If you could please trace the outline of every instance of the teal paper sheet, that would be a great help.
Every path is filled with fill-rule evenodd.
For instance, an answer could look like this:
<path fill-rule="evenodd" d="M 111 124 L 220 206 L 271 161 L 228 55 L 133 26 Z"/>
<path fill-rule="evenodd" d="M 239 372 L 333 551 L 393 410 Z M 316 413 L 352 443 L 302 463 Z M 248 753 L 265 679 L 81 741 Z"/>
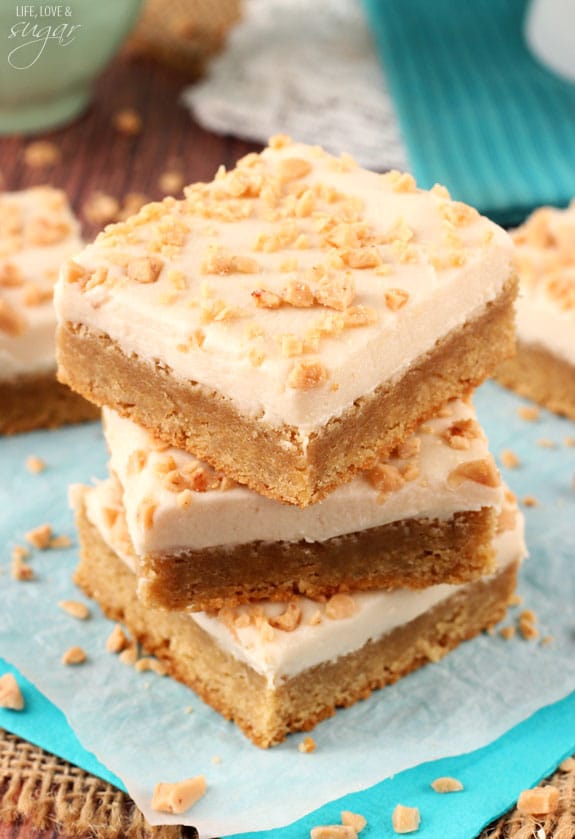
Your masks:
<path fill-rule="evenodd" d="M 97 424 L 0 440 L 0 653 L 33 681 L 63 711 L 70 722 L 27 682 L 22 683 L 27 706 L 22 714 L 0 709 L 0 725 L 116 784 L 123 783 L 149 819 L 170 823 L 179 820 L 148 811 L 153 783 L 205 772 L 209 792 L 190 813 L 185 823 L 198 825 L 202 836 L 255 836 L 241 831 L 271 829 L 277 839 L 300 839 L 314 824 L 338 821 L 342 808 L 364 813 L 370 824 L 365 838 L 390 834 L 390 814 L 397 801 L 421 808 L 421 839 L 471 839 L 483 826 L 512 805 L 521 789 L 534 784 L 575 748 L 575 671 L 573 644 L 575 588 L 575 495 L 571 483 L 575 465 L 575 450 L 564 443 L 575 434 L 575 424 L 543 412 L 538 423 L 526 423 L 516 413 L 523 401 L 490 382 L 476 394 L 476 403 L 495 452 L 510 446 L 522 460 L 521 468 L 507 471 L 506 478 L 519 495 L 535 494 L 540 505 L 527 511 L 527 533 L 531 557 L 522 570 L 521 588 L 526 604 L 539 615 L 542 634 L 555 637 L 551 645 L 485 636 L 463 645 L 440 664 L 429 666 L 315 728 L 316 751 L 312 756 L 298 753 L 299 734 L 273 750 L 262 752 L 181 686 L 152 674 L 136 674 L 104 650 L 104 641 L 111 627 L 94 606 L 91 620 L 79 623 L 57 608 L 59 598 L 85 599 L 70 582 L 77 549 L 36 553 L 30 561 L 39 576 L 36 582 L 17 583 L 9 577 L 9 550 L 30 527 L 49 520 L 57 533 L 75 534 L 64 485 L 105 475 L 106 454 Z M 466 791 L 452 796 L 438 796 L 428 787 L 431 780 L 446 773 L 461 778 Z M 80 668 L 65 668 L 58 662 L 62 651 L 73 642 L 85 647 L 90 660 Z M 28 475 L 23 464 L 29 453 L 44 457 L 49 467 L 39 475 Z M 539 447 L 539 438 L 554 441 L 553 449 Z M 210 761 L 216 755 L 222 758 L 217 766 Z M 94 753 L 109 769 L 97 764 Z"/>
<path fill-rule="evenodd" d="M 546 70 L 528 51 L 522 32 L 527 0 L 478 0 L 455 3 L 451 0 L 363 0 L 396 108 L 412 169 L 420 186 L 427 188 L 438 182 L 445 184 L 457 199 L 465 201 L 501 223 L 514 224 L 540 204 L 565 205 L 575 194 L 575 167 L 572 162 L 575 145 L 575 86 Z"/>
<path fill-rule="evenodd" d="M 317 824 L 339 823 L 343 809 L 363 814 L 370 824 L 363 835 L 377 837 L 389 824 L 389 816 L 398 801 L 419 807 L 424 816 L 420 834 L 425 839 L 473 839 L 487 823 L 506 811 L 516 799 L 517 791 L 531 786 L 552 772 L 560 760 L 575 752 L 575 693 L 566 699 L 541 710 L 485 748 L 460 756 L 426 763 L 400 773 L 366 790 L 333 801 L 287 827 L 264 832 L 238 834 L 232 839 L 260 839 L 272 835 L 278 839 L 302 839 Z M 122 783 L 88 752 L 81 745 L 61 712 L 13 668 L 0 659 L 0 673 L 13 672 L 18 678 L 27 702 L 27 713 L 16 716 L 0 709 L 1 726 L 123 789 Z M 465 795 L 439 796 L 430 789 L 430 781 L 441 776 L 456 777 L 464 784 Z"/>
<path fill-rule="evenodd" d="M 121 781 L 90 753 L 82 745 L 60 709 L 52 703 L 28 680 L 7 662 L 0 658 L 0 676 L 10 672 L 17 678 L 25 703 L 25 711 L 17 713 L 0 707 L 0 727 L 82 768 L 88 772 L 120 788 L 125 789 Z"/>

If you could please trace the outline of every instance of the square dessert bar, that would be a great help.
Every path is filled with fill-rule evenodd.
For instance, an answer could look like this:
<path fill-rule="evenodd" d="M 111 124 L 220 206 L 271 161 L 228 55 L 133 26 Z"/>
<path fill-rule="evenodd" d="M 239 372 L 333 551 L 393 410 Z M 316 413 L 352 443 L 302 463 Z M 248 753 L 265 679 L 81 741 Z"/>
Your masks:
<path fill-rule="evenodd" d="M 334 158 L 319 148 L 299 145 L 280 137 L 260 154 L 248 154 L 230 173 L 221 168 L 212 183 L 187 187 L 186 198 L 148 205 L 125 223 L 110 226 L 63 270 L 56 297 L 59 320 L 59 378 L 98 405 L 108 405 L 178 448 L 184 448 L 258 493 L 303 507 L 322 498 L 360 469 L 393 450 L 413 429 L 448 400 L 479 384 L 514 349 L 513 302 L 516 291 L 508 234 L 467 206 L 450 200 L 446 189 L 418 190 L 411 175 L 392 172 L 382 175 L 363 170 L 348 157 Z"/>
<path fill-rule="evenodd" d="M 390 459 L 380 460 L 316 504 L 303 509 L 274 501 L 234 482 L 186 452 L 169 447 L 138 426 L 107 408 L 103 413 L 115 493 L 106 511 L 109 523 L 127 531 L 134 555 L 139 596 L 146 605 L 171 609 L 212 609 L 256 599 L 286 600 L 300 594 L 315 598 L 358 589 L 422 588 L 437 583 L 460 583 L 478 578 L 493 569 L 492 537 L 503 500 L 502 482 L 470 403 L 454 399 L 401 445 Z"/>
<path fill-rule="evenodd" d="M 79 235 L 79 226 L 71 212 L 64 193 L 49 187 L 36 187 L 21 192 L 0 193 L 0 433 L 13 433 L 43 427 L 49 427 L 96 417 L 99 411 L 56 379 L 55 342 L 56 318 L 53 306 L 53 289 L 61 264 L 84 247 Z"/>
<path fill-rule="evenodd" d="M 567 210 L 559 210 L 548 207 L 537 210 L 525 223 L 512 234 L 516 245 L 516 261 L 520 282 L 521 295 L 517 305 L 517 332 L 518 344 L 516 357 L 502 364 L 497 372 L 497 378 L 503 384 L 556 412 L 575 419 L 575 201 Z"/>
<path fill-rule="evenodd" d="M 108 524 L 104 511 L 108 486 L 105 482 L 93 488 L 78 488 L 75 499 L 82 555 L 75 579 L 84 592 L 95 599 L 108 617 L 124 623 L 131 636 L 165 664 L 170 674 L 186 684 L 223 716 L 232 720 L 261 748 L 281 742 L 289 732 L 308 730 L 343 706 L 348 706 L 430 661 L 437 662 L 455 646 L 501 620 L 514 589 L 518 564 L 525 554 L 521 515 L 513 504 L 503 509 L 494 546 L 497 564 L 492 576 L 459 586 L 437 585 L 424 590 L 338 594 L 321 604 L 302 597 L 286 604 L 266 602 L 222 609 L 217 613 L 169 612 L 148 608 L 137 597 L 135 579 L 124 543 Z"/>

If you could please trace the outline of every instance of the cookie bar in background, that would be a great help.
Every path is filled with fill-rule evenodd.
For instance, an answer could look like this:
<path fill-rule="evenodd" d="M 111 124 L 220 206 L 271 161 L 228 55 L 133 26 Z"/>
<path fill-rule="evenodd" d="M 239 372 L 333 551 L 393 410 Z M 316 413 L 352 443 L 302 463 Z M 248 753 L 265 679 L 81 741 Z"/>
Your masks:
<path fill-rule="evenodd" d="M 419 191 L 410 175 L 393 172 L 381 175 L 363 170 L 348 157 L 335 158 L 320 149 L 278 137 L 260 154 L 249 154 L 230 172 L 220 169 L 212 182 L 188 187 L 185 200 L 168 199 L 147 206 L 126 222 L 111 226 L 64 268 L 57 290 L 59 377 L 96 405 L 112 407 L 173 446 L 188 451 L 260 494 L 303 507 L 317 501 L 381 456 L 388 454 L 450 398 L 467 394 L 512 353 L 514 345 L 513 303 L 516 291 L 511 242 L 506 233 L 471 208 L 451 200 L 443 187 Z"/>
<path fill-rule="evenodd" d="M 492 575 L 460 586 L 436 585 L 419 591 L 367 592 L 335 595 L 322 604 L 302 597 L 284 604 L 267 602 L 224 608 L 217 612 L 164 611 L 145 607 L 138 598 L 126 533 L 113 526 L 106 510 L 116 503 L 115 486 L 109 479 L 93 488 L 77 487 L 73 494 L 81 545 L 81 560 L 74 579 L 88 596 L 95 598 L 108 618 L 124 623 L 132 637 L 157 656 L 171 675 L 190 686 L 199 696 L 223 716 L 234 721 L 255 744 L 264 748 L 280 742 L 292 731 L 309 730 L 340 707 L 350 705 L 430 661 L 437 662 L 452 649 L 503 618 L 515 586 L 517 567 L 525 553 L 522 517 L 512 501 L 506 501 L 494 541 L 495 569 Z"/>
<path fill-rule="evenodd" d="M 147 605 L 172 609 L 212 609 L 265 598 L 282 601 L 300 593 L 315 598 L 349 590 L 366 589 L 422 588 L 439 583 L 461 583 L 479 578 L 493 569 L 492 538 L 503 500 L 502 482 L 488 448 L 487 441 L 469 401 L 453 400 L 398 448 L 393 457 L 372 466 L 316 504 L 303 509 L 273 501 L 237 484 L 190 455 L 153 439 L 147 431 L 108 409 L 103 410 L 105 434 L 110 454 L 110 469 L 117 482 L 119 500 L 106 511 L 111 526 L 127 527 L 140 598 Z"/>
<path fill-rule="evenodd" d="M 561 210 L 545 207 L 534 212 L 526 222 L 512 234 L 516 245 L 516 259 L 520 283 L 520 294 L 517 306 L 517 331 L 518 347 L 516 357 L 504 363 L 498 370 L 496 378 L 504 385 L 556 412 L 575 419 L 575 203 L 567 209 Z"/>
<path fill-rule="evenodd" d="M 13 433 L 95 418 L 98 410 L 56 379 L 55 341 L 56 317 L 53 307 L 53 289 L 61 264 L 84 247 L 79 234 L 79 226 L 69 207 L 64 193 L 49 187 L 38 187 L 18 192 L 0 194 L 0 433 Z"/>

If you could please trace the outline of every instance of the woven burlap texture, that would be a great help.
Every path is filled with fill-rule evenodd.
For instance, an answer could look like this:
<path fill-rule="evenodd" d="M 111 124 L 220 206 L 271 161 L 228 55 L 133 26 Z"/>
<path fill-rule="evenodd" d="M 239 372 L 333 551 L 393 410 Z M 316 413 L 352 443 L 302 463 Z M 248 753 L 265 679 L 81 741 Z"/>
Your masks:
<path fill-rule="evenodd" d="M 114 787 L 74 766 L 0 729 L 0 824 L 25 821 L 39 829 L 50 829 L 63 838 L 78 837 L 85 839 L 192 839 L 196 835 L 193 828 L 165 827 L 150 827 L 129 797 Z M 575 768 L 568 771 L 558 770 L 549 781 L 560 789 L 560 804 L 557 813 L 542 819 L 537 819 L 512 811 L 484 831 L 479 839 L 573 839 L 575 835 Z"/>
<path fill-rule="evenodd" d="M 71 836 L 86 839 L 192 839 L 197 835 L 192 828 L 166 827 L 150 827 L 129 797 L 111 785 L 56 757 L 0 729 L 0 825 L 24 821 L 41 830 L 49 829 L 66 839 Z"/>

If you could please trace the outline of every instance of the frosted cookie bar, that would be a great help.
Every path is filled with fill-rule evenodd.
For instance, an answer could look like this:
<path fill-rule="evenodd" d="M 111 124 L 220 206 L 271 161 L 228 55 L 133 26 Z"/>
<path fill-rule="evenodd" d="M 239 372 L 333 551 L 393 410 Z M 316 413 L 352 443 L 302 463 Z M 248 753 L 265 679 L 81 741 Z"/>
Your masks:
<path fill-rule="evenodd" d="M 12 433 L 77 421 L 97 416 L 97 410 L 56 380 L 55 342 L 56 318 L 52 303 L 53 289 L 61 264 L 82 248 L 78 224 L 71 212 L 64 194 L 49 187 L 37 187 L 20 192 L 0 193 L 0 433 Z"/>
<path fill-rule="evenodd" d="M 75 578 L 82 591 L 95 598 L 107 616 L 124 623 L 132 637 L 163 661 L 172 675 L 190 686 L 200 697 L 227 718 L 232 719 L 256 745 L 264 748 L 280 742 L 292 731 L 308 730 L 340 708 L 368 697 L 372 690 L 390 684 L 429 661 L 437 662 L 454 647 L 502 619 L 515 585 L 517 565 L 525 553 L 521 515 L 513 505 L 504 508 L 495 542 L 496 568 L 492 576 L 459 586 L 437 585 L 424 590 L 339 594 L 320 604 L 302 597 L 286 604 L 265 602 L 207 613 L 169 612 L 147 608 L 138 600 L 130 554 L 125 551 L 125 542 L 110 526 L 105 513 L 107 482 L 91 489 L 79 488 L 76 497 L 82 557 Z"/>
<path fill-rule="evenodd" d="M 393 172 L 381 175 L 363 170 L 346 156 L 336 159 L 319 149 L 276 138 L 263 153 L 247 155 L 230 173 L 221 168 L 212 183 L 188 187 L 185 200 L 168 199 L 146 207 L 125 223 L 111 226 L 64 269 L 57 289 L 60 379 L 97 404 L 112 407 L 178 448 L 186 449 L 239 482 L 268 497 L 304 506 L 318 500 L 382 453 L 388 453 L 446 401 L 478 384 L 512 351 L 514 282 L 510 240 L 505 232 L 467 206 L 450 200 L 445 190 L 419 191 L 410 175 Z"/>
<path fill-rule="evenodd" d="M 513 236 L 516 246 L 516 260 L 521 292 L 517 307 L 517 328 L 518 348 L 516 357 L 504 363 L 498 370 L 497 377 L 500 382 L 556 412 L 575 419 L 575 202 L 567 210 L 559 210 L 548 207 L 542 208 L 533 213 L 523 226 L 514 231 Z"/>
<path fill-rule="evenodd" d="M 476 579 L 492 569 L 492 536 L 503 498 L 501 480 L 471 404 L 455 399 L 400 446 L 392 458 L 378 462 L 316 504 L 303 509 L 273 501 L 239 485 L 186 452 L 167 447 L 138 426 L 109 409 L 103 410 L 105 433 L 110 453 L 110 469 L 117 479 L 119 499 L 108 512 L 111 521 L 124 510 L 128 532 L 137 560 L 139 595 L 146 604 L 160 607 L 205 609 L 265 598 L 280 600 L 302 593 L 313 598 L 345 590 L 407 587 L 420 588 L 440 582 L 458 583 Z"/>

